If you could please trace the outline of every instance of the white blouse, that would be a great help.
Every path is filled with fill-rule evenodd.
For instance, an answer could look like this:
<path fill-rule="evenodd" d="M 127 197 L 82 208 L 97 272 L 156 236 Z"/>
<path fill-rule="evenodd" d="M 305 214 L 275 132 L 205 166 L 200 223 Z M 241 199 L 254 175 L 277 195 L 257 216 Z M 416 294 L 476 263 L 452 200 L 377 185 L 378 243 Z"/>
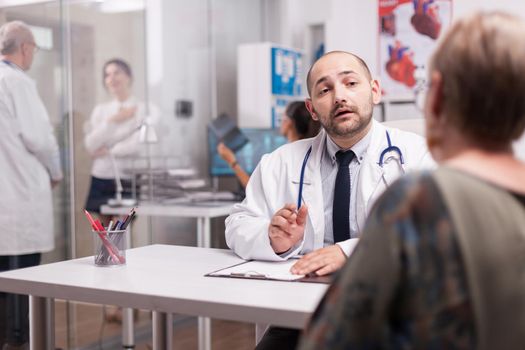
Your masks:
<path fill-rule="evenodd" d="M 87 150 L 94 159 L 91 172 L 92 176 L 104 179 L 111 179 L 115 178 L 115 174 L 109 152 L 111 152 L 114 156 L 119 173 L 122 178 L 129 178 L 129 174 L 123 173 L 123 169 L 130 166 L 130 158 L 139 156 L 142 146 L 139 141 L 139 131 L 140 127 L 146 118 L 145 104 L 141 102 L 137 102 L 136 98 L 130 97 L 125 102 L 120 102 L 116 100 L 106 103 L 97 105 L 94 109 L 90 119 L 85 128 L 85 133 L 84 144 Z M 114 115 L 123 107 L 128 108 L 138 106 L 134 116 L 121 122 L 114 122 L 109 119 Z M 150 107 L 150 117 L 148 122 L 155 126 L 158 119 L 158 113 Z"/>

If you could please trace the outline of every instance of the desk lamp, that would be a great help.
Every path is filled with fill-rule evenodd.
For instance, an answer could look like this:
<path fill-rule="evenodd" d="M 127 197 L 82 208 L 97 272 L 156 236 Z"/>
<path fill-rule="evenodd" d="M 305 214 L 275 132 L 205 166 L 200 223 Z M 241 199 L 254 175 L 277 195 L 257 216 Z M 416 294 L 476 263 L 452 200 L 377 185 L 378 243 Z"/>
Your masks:
<path fill-rule="evenodd" d="M 116 186 L 115 197 L 108 200 L 108 205 L 116 207 L 117 206 L 124 206 L 126 207 L 133 206 L 137 203 L 136 199 L 132 198 L 122 198 L 122 194 L 123 190 L 122 184 L 120 176 L 120 173 L 116 164 L 116 161 L 111 148 L 108 153 L 111 161 L 115 177 L 115 182 Z"/>
<path fill-rule="evenodd" d="M 110 149 L 108 153 L 111 161 L 115 177 L 116 189 L 115 198 L 108 199 L 108 206 L 123 206 L 127 207 L 136 205 L 137 200 L 133 198 L 122 198 L 123 189 L 119 170 L 116 163 L 115 157 Z M 152 188 L 151 169 L 149 145 L 159 142 L 157 136 L 155 129 L 150 122 L 149 117 L 146 117 L 142 123 L 138 127 L 139 133 L 139 143 L 148 144 L 148 152 L 147 156 L 148 160 L 148 167 L 150 178 L 149 185 L 151 194 Z"/>
<path fill-rule="evenodd" d="M 156 131 L 149 118 L 146 118 L 140 127 L 139 134 L 139 142 L 147 145 L 147 151 L 146 155 L 147 159 L 148 177 L 149 177 L 148 182 L 149 201 L 153 201 L 153 181 L 152 177 L 151 156 L 151 145 L 158 142 L 158 137 Z"/>

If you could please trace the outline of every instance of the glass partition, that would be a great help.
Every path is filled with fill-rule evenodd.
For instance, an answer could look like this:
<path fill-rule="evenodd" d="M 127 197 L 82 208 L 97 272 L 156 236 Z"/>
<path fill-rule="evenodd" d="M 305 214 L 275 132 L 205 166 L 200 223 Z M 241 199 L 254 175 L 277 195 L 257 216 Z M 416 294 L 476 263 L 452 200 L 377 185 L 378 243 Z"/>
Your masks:
<path fill-rule="evenodd" d="M 148 154 L 166 158 L 177 158 L 180 165 L 195 167 L 204 179 L 209 175 L 206 125 L 222 111 L 236 115 L 236 60 L 238 43 L 265 41 L 273 33 L 267 17 L 278 6 L 275 1 L 259 0 L 197 0 L 189 2 L 165 0 L 45 1 L 15 0 L 0 4 L 0 25 L 10 20 L 21 20 L 30 25 L 40 49 L 29 74 L 35 81 L 50 117 L 61 149 L 65 179 L 53 192 L 55 224 L 55 250 L 44 255 L 43 263 L 93 255 L 93 237 L 88 223 L 83 213 L 93 171 L 93 155 L 88 152 L 84 141 L 92 113 L 98 107 L 115 99 L 105 82 L 103 72 L 104 63 L 116 57 L 127 62 L 132 70 L 131 95 L 147 108 L 146 114 L 158 116 L 160 142 L 153 147 L 144 146 Z M 101 306 L 60 302 L 56 303 L 56 347 L 69 349 L 97 347 L 100 340 L 106 348 L 117 348 L 121 342 L 121 325 L 102 323 Z M 134 223 L 133 246 L 155 243 L 196 245 L 196 223 L 194 219 L 176 218 L 140 218 Z M 216 219 L 212 226 L 215 232 L 213 246 L 223 246 L 223 219 Z M 135 326 L 143 336 L 150 331 L 148 318 L 145 314 Z"/>
<path fill-rule="evenodd" d="M 0 24 L 14 20 L 22 20 L 30 26 L 40 50 L 36 54 L 34 62 L 27 74 L 36 81 L 39 93 L 49 114 L 61 151 L 65 180 L 53 190 L 55 229 L 55 249 L 43 256 L 43 263 L 81 257 L 93 254 L 93 239 L 90 227 L 83 214 L 90 179 L 92 160 L 84 145 L 84 134 L 85 126 L 96 106 L 113 100 L 104 84 L 102 69 L 105 61 L 114 58 L 120 58 L 128 62 L 133 71 L 132 95 L 139 101 L 146 101 L 145 52 L 145 18 L 144 1 L 10 1 L 8 6 L 0 6 Z M 101 317 L 101 306 L 72 305 L 58 301 L 56 305 L 56 346 L 66 349 L 85 348 L 98 343 Z M 120 343 L 121 325 L 107 325 L 104 333 L 105 343 Z"/>

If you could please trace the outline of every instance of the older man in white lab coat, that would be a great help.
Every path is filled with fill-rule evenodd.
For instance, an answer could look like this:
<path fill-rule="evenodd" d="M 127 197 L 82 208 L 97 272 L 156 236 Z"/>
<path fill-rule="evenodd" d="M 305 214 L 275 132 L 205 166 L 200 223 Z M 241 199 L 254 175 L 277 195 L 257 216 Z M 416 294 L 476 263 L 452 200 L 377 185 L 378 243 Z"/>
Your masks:
<path fill-rule="evenodd" d="M 36 265 L 40 264 L 40 254 L 54 249 L 53 211 L 51 190 L 63 177 L 60 164 L 59 150 L 47 112 L 38 94 L 35 82 L 24 73 L 32 66 L 34 54 L 38 48 L 30 29 L 23 22 L 15 21 L 4 24 L 0 29 L 0 50 L 1 54 L 0 69 L 0 166 L 2 173 L 0 180 L 0 271 Z M 27 327 L 27 298 L 1 293 L 0 298 L 0 345 L 7 338 L 6 348 L 20 346 L 28 340 Z M 7 326 L 3 323 L 8 313 Z M 22 307 L 16 309 L 14 305 Z"/>

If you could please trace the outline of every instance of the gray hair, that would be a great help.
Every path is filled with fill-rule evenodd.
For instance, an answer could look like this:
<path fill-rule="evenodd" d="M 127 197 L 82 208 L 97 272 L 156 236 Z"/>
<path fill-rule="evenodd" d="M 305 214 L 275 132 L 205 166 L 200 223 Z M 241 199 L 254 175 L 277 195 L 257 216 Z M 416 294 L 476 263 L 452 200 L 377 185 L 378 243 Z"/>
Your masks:
<path fill-rule="evenodd" d="M 443 77 L 443 90 L 444 112 L 448 114 L 450 124 L 454 124 L 461 132 L 484 148 L 492 150 L 502 146 L 506 146 L 512 141 L 518 139 L 525 129 L 525 102 L 523 95 L 525 88 L 525 22 L 515 15 L 497 12 L 477 12 L 456 22 L 442 39 L 431 60 L 431 71 L 438 71 Z"/>
<path fill-rule="evenodd" d="M 12 21 L 6 23 L 0 27 L 0 54 L 5 55 L 12 54 L 18 51 L 20 45 L 31 40 L 33 36 L 30 29 L 24 22 L 20 21 Z"/>

